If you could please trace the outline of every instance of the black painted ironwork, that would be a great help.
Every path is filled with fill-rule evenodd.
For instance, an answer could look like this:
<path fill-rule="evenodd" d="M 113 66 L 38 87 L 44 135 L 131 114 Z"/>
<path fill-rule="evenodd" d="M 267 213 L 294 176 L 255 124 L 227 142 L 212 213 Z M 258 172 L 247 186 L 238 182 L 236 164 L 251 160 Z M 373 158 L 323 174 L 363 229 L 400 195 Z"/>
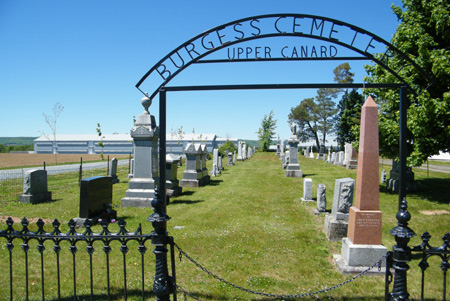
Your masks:
<path fill-rule="evenodd" d="M 41 218 L 36 223 L 38 231 L 29 231 L 29 222 L 25 217 L 21 222 L 22 229 L 18 230 L 14 230 L 14 221 L 9 217 L 6 222 L 8 229 L 0 231 L 0 237 L 7 240 L 6 247 L 9 252 L 9 276 L 10 280 L 9 287 L 11 300 L 15 300 L 13 285 L 14 285 L 13 268 L 13 250 L 15 246 L 15 241 L 18 240 L 22 242 L 21 247 L 24 253 L 25 260 L 24 264 L 25 268 L 25 286 L 20 282 L 19 286 L 24 288 L 27 301 L 29 297 L 29 270 L 30 266 L 29 259 L 30 242 L 37 241 L 37 248 L 40 254 L 41 284 L 41 299 L 45 300 L 46 293 L 45 264 L 45 258 L 44 254 L 45 248 L 44 244 L 47 240 L 53 242 L 53 251 L 56 256 L 56 268 L 55 275 L 57 282 L 57 298 L 61 300 L 61 283 L 64 276 L 72 278 L 73 286 L 73 296 L 76 300 L 78 295 L 77 288 L 77 272 L 76 267 L 79 244 L 86 244 L 86 251 L 89 256 L 89 273 L 90 297 L 94 298 L 94 277 L 93 272 L 96 264 L 93 259 L 93 255 L 95 251 L 94 243 L 98 242 L 103 245 L 102 249 L 105 255 L 106 281 L 106 285 L 107 289 L 106 293 L 108 300 L 111 298 L 110 263 L 110 254 L 112 250 L 111 243 L 115 241 L 121 242 L 120 249 L 123 260 L 122 265 L 124 278 L 123 279 L 123 290 L 122 294 L 126 298 L 128 294 L 127 281 L 127 255 L 129 251 L 128 244 L 132 241 L 138 242 L 137 250 L 141 255 L 141 265 L 142 299 L 144 299 L 146 294 L 145 287 L 144 269 L 145 265 L 144 256 L 147 250 L 145 245 L 148 240 L 157 241 L 159 237 L 157 232 L 155 237 L 155 233 L 147 234 L 143 233 L 140 224 L 135 232 L 129 232 L 126 228 L 126 223 L 123 219 L 118 221 L 119 230 L 113 233 L 109 229 L 109 221 L 105 220 L 100 222 L 102 228 L 101 232 L 97 233 L 92 231 L 93 220 L 87 219 L 84 224 L 85 228 L 84 232 L 80 233 L 76 231 L 76 224 L 72 219 L 68 224 L 69 230 L 66 234 L 60 230 L 61 223 L 55 219 L 52 224 L 54 230 L 47 233 L 44 229 L 44 223 Z M 72 256 L 72 270 L 71 274 L 62 274 L 60 262 L 60 254 L 63 249 L 61 245 L 67 243 L 69 244 L 68 249 Z M 154 250 L 160 251 L 158 247 Z M 172 272 L 176 271 L 173 267 Z M 171 240 L 170 237 L 165 240 Z"/>
<path fill-rule="evenodd" d="M 161 82 L 148 97 L 152 100 L 160 90 L 182 71 L 191 65 L 200 62 L 204 63 L 209 61 L 201 59 L 219 50 L 236 44 L 264 38 L 281 37 L 295 37 L 315 39 L 342 46 L 362 56 L 354 59 L 364 57 L 380 65 L 394 76 L 400 82 L 409 87 L 413 93 L 420 95 L 421 91 L 415 91 L 409 83 L 407 77 L 402 77 L 399 73 L 404 66 L 411 65 L 426 79 L 430 86 L 434 78 L 425 72 L 407 55 L 388 42 L 373 33 L 353 25 L 337 20 L 325 17 L 305 14 L 270 14 L 244 18 L 215 27 L 196 36 L 185 42 L 170 52 L 152 67 L 139 81 L 135 86 L 144 94 L 140 87 L 145 80 L 153 75 Z M 394 56 L 400 57 L 403 61 L 402 67 L 396 71 L 389 66 L 390 58 Z M 378 46 L 387 50 L 379 59 L 372 51 Z M 369 43 L 363 43 L 362 47 L 354 41 L 363 36 L 368 38 Z M 340 36 L 340 32 L 351 32 L 350 38 Z M 306 22 L 309 27 L 302 29 L 299 22 Z M 299 59 L 286 57 L 282 60 L 291 61 Z M 282 25 L 283 22 L 288 22 L 290 26 Z M 321 58 L 302 58 L 317 60 Z M 248 58 L 237 61 L 249 61 Z M 329 56 L 322 60 L 330 60 Z M 264 61 L 261 57 L 258 61 Z M 233 60 L 221 60 L 228 62 Z M 213 60 L 210 62 L 219 62 Z"/>

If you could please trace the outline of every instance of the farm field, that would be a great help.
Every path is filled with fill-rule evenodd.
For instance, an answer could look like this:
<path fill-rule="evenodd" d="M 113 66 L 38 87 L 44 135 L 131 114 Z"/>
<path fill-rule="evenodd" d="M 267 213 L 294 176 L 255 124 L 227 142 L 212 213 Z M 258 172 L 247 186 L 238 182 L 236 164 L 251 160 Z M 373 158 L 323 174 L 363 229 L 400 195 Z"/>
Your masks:
<path fill-rule="evenodd" d="M 55 165 L 55 154 L 20 154 L 0 153 L 0 168 L 8 168 L 30 166 L 41 166 L 45 161 L 47 165 Z M 65 163 L 80 162 L 80 158 L 83 158 L 83 162 L 94 161 L 100 161 L 101 159 L 100 154 L 58 154 L 56 159 L 58 164 Z M 109 155 L 111 159 L 114 157 L 118 158 L 127 158 L 129 155 Z M 105 160 L 108 155 L 104 155 Z"/>

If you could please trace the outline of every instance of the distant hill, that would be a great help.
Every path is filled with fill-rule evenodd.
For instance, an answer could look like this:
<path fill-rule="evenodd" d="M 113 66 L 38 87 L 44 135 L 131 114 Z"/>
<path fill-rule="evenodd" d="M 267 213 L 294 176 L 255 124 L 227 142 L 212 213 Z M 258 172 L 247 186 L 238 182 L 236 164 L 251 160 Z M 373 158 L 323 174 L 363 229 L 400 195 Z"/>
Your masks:
<path fill-rule="evenodd" d="M 259 141 L 257 140 L 253 140 L 239 139 L 240 141 L 244 141 L 247 145 L 247 146 L 251 147 L 255 146 L 258 147 Z"/>
<path fill-rule="evenodd" d="M 34 140 L 38 138 L 39 137 L 0 137 L 0 144 L 5 145 L 3 146 L 12 145 L 34 145 Z"/>

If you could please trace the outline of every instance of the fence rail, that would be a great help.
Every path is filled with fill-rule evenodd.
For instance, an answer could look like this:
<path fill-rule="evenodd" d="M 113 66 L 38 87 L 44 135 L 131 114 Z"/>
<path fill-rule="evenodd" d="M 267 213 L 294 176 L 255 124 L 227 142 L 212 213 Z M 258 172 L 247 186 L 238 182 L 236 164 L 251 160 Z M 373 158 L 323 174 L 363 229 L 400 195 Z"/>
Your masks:
<path fill-rule="evenodd" d="M 87 296 L 94 298 L 94 286 L 98 291 L 99 283 L 106 283 L 105 293 L 101 295 L 109 300 L 112 296 L 112 281 L 117 287 L 118 277 L 111 278 L 112 273 L 117 276 L 118 270 L 110 271 L 110 266 L 117 267 L 120 260 L 122 262 L 123 283 L 119 285 L 120 293 L 126 299 L 129 292 L 129 283 L 141 282 L 140 295 L 143 300 L 152 293 L 144 279 L 152 277 L 145 270 L 145 255 L 147 251 L 146 243 L 152 238 L 152 234 L 143 233 L 141 225 L 133 233 L 127 230 L 125 221 L 119 220 L 118 224 L 119 230 L 113 233 L 109 228 L 110 224 L 105 220 L 101 222 L 101 231 L 97 233 L 92 231 L 93 221 L 88 219 L 85 223 L 85 231 L 81 233 L 76 232 L 76 224 L 72 219 L 68 224 L 69 232 L 62 232 L 59 221 L 55 219 L 52 224 L 52 231 L 48 232 L 44 230 L 44 223 L 42 219 L 37 220 L 37 231 L 31 231 L 28 220 L 24 218 L 21 222 L 21 230 L 15 230 L 13 226 L 14 222 L 10 217 L 7 221 L 7 229 L 0 231 L 0 237 L 6 240 L 6 249 L 9 254 L 9 263 L 4 259 L 4 264 L 9 264 L 9 295 L 11 300 L 22 299 L 36 298 L 36 288 L 34 294 L 30 294 L 30 282 L 40 284 L 40 299 L 45 301 L 47 293 L 51 295 L 50 299 L 62 299 L 61 289 L 62 283 L 72 282 L 74 300 L 79 296 L 79 283 L 80 277 L 78 277 L 80 243 L 84 245 L 88 260 L 88 269 L 81 271 L 84 279 L 84 287 L 88 278 Z M 139 254 L 140 265 L 136 267 L 136 262 L 131 266 L 133 273 L 128 272 L 130 268 L 128 254 L 130 250 L 129 245 L 134 243 Z M 93 259 L 100 259 L 94 256 L 96 249 L 94 244 L 100 244 L 105 257 L 105 265 L 98 263 Z M 62 261 L 60 255 L 62 249 L 62 244 L 68 244 L 68 249 L 72 258 L 68 260 Z M 32 245 L 36 246 L 40 259 L 38 263 L 32 261 L 29 255 Z M 13 249 L 20 244 L 24 257 L 19 257 L 16 261 L 13 255 Z M 113 242 L 118 242 L 121 255 L 117 253 L 112 257 Z M 46 287 L 50 280 L 46 276 L 56 277 L 56 283 L 50 287 L 58 289 L 53 290 Z M 46 251 L 45 243 L 52 243 L 53 256 L 48 255 L 52 251 Z M 98 275 L 100 266 L 106 268 L 104 277 Z M 18 265 L 24 264 L 23 272 L 19 272 L 18 268 L 14 267 L 13 262 Z M 45 259 L 54 256 L 55 263 L 50 265 Z M 50 275 L 47 269 L 51 266 L 53 271 Z M 14 285 L 19 285 L 19 289 L 14 290 Z M 14 292 L 22 293 L 17 297 Z M 137 295 L 135 287 L 132 292 Z M 136 281 L 138 277 L 141 281 Z"/>

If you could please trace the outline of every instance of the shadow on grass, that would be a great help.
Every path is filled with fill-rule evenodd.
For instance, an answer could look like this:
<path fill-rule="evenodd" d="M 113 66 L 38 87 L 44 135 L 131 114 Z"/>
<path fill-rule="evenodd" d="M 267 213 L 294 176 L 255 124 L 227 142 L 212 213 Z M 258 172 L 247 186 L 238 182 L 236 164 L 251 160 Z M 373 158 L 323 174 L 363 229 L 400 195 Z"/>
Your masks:
<path fill-rule="evenodd" d="M 196 192 L 194 191 L 184 191 L 180 194 L 183 196 L 189 196 L 194 194 Z"/>
<path fill-rule="evenodd" d="M 109 299 L 107 292 L 100 294 L 93 294 L 93 297 L 89 294 L 77 294 L 76 299 L 75 296 L 64 297 L 59 300 L 69 301 L 78 300 L 123 300 L 125 295 L 123 290 L 115 289 L 111 289 L 111 294 L 110 292 Z M 142 298 L 142 290 L 132 289 L 134 290 L 127 290 L 127 298 L 132 298 L 133 300 L 137 298 Z M 153 299 L 157 296 L 152 292 L 144 292 L 144 300 Z"/>
<path fill-rule="evenodd" d="M 303 177 L 314 176 L 318 175 L 313 173 L 311 174 L 303 174 Z"/>
<path fill-rule="evenodd" d="M 450 198 L 448 192 L 448 188 L 450 185 L 450 178 L 428 178 L 416 180 L 417 185 L 418 189 L 416 192 L 410 193 L 424 199 L 435 202 L 446 204 L 450 204 Z"/>
<path fill-rule="evenodd" d="M 192 200 L 174 200 L 170 202 L 170 205 L 183 204 L 192 204 L 204 202 L 203 200 L 194 200 L 196 201 Z"/>
<path fill-rule="evenodd" d="M 222 182 L 224 181 L 222 180 L 212 180 L 211 178 L 209 185 L 213 186 L 217 186 L 218 185 Z"/>

